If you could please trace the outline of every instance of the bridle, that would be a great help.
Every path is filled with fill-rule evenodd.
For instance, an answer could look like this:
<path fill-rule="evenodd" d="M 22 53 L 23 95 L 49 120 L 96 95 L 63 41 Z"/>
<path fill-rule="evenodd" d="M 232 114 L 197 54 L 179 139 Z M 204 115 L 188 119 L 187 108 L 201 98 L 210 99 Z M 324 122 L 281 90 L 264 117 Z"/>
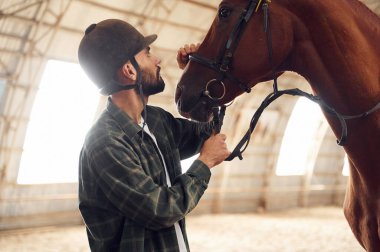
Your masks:
<path fill-rule="evenodd" d="M 205 66 L 213 70 L 218 73 L 218 78 L 212 79 L 207 82 L 203 95 L 209 99 L 213 105 L 219 105 L 220 107 L 219 101 L 223 99 L 225 95 L 226 91 L 226 87 L 223 81 L 226 78 L 230 79 L 239 86 L 242 91 L 249 93 L 252 89 L 229 72 L 232 59 L 235 51 L 240 40 L 242 34 L 248 22 L 252 16 L 258 9 L 262 1 L 263 0 L 251 0 L 248 5 L 246 9 L 242 12 L 238 19 L 229 36 L 224 49 L 219 55 L 216 59 L 211 59 L 201 56 L 197 54 L 191 54 L 188 60 L 196 62 Z M 213 96 L 209 90 L 210 85 L 220 84 L 223 89 L 222 95 L 218 96 Z M 268 3 L 270 1 L 266 0 L 265 1 L 264 5 Z"/>
<path fill-rule="evenodd" d="M 226 77 L 237 84 L 242 91 L 249 93 L 252 89 L 229 72 L 232 59 L 235 51 L 239 43 L 240 38 L 249 20 L 258 10 L 261 4 L 264 15 L 264 31 L 266 35 L 268 54 L 269 60 L 272 67 L 273 81 L 273 92 L 268 95 L 263 101 L 252 117 L 249 128 L 226 161 L 230 161 L 237 157 L 241 160 L 243 159 L 242 154 L 246 149 L 250 141 L 251 134 L 254 130 L 261 115 L 266 107 L 279 97 L 285 94 L 295 96 L 303 96 L 314 102 L 319 104 L 324 111 L 336 117 L 339 121 L 341 125 L 341 135 L 339 140 L 337 140 L 337 144 L 343 146 L 347 139 L 347 127 L 346 120 L 361 118 L 365 117 L 380 109 L 380 102 L 366 112 L 354 115 L 343 115 L 339 113 L 333 108 L 326 104 L 320 97 L 309 94 L 297 88 L 282 90 L 278 90 L 276 70 L 273 58 L 272 42 L 272 38 L 269 26 L 269 6 L 270 0 L 250 0 L 248 6 L 241 14 L 228 38 L 225 48 L 216 60 L 204 57 L 197 54 L 193 54 L 189 56 L 189 60 L 198 63 L 207 67 L 218 73 L 218 78 L 212 79 L 208 81 L 203 92 L 203 96 L 207 98 L 212 106 L 214 129 L 218 134 L 222 126 L 226 108 L 226 105 L 220 103 L 226 93 L 226 87 L 223 81 Z M 223 89 L 221 96 L 212 96 L 209 88 L 216 84 L 220 84 Z"/>
<path fill-rule="evenodd" d="M 226 104 L 220 104 L 220 102 L 224 97 L 226 93 L 226 87 L 224 83 L 225 78 L 229 79 L 238 85 L 242 91 L 249 93 L 251 92 L 251 88 L 244 83 L 229 72 L 232 59 L 246 25 L 251 18 L 258 10 L 263 0 L 250 0 L 247 8 L 243 10 L 238 19 L 229 36 L 224 49 L 216 59 L 210 59 L 194 53 L 189 56 L 189 60 L 196 62 L 209 68 L 218 73 L 218 77 L 208 81 L 202 94 L 212 106 L 214 129 L 218 134 L 220 131 L 222 126 L 226 108 Z M 264 28 L 267 30 L 269 20 L 268 17 L 268 4 L 271 0 L 264 0 L 263 6 L 264 14 Z M 222 88 L 222 94 L 218 96 L 212 96 L 210 90 L 210 86 L 219 84 Z M 242 160 L 241 154 L 232 157 L 233 152 L 228 159 L 232 159 L 237 156 Z M 270 58 L 272 54 L 270 51 Z"/>
<path fill-rule="evenodd" d="M 208 101 L 211 104 L 213 113 L 214 130 L 218 133 L 220 132 L 222 126 L 226 108 L 226 105 L 219 103 L 224 97 L 226 93 L 226 87 L 224 83 L 224 79 L 227 78 L 237 84 L 241 90 L 247 93 L 251 93 L 251 88 L 230 73 L 230 67 L 233 56 L 247 23 L 260 6 L 262 0 L 251 0 L 245 10 L 240 15 L 228 38 L 224 49 L 216 59 L 211 59 L 195 54 L 191 54 L 188 59 L 203 65 L 217 72 L 218 77 L 208 81 L 202 94 Z M 218 84 L 221 86 L 223 90 L 221 96 L 211 96 L 210 87 Z M 268 4 L 269 0 L 265 0 L 263 6 Z"/>

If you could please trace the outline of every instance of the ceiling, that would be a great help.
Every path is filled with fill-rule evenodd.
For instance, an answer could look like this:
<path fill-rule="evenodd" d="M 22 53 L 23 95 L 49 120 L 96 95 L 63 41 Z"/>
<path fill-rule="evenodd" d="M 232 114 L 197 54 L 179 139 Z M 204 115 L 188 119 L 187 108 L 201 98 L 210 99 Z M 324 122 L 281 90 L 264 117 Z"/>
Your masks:
<path fill-rule="evenodd" d="M 168 83 L 166 92 L 156 98 L 155 102 L 167 107 L 169 111 L 175 112 L 173 97 L 175 85 L 181 73 L 176 64 L 175 58 L 177 49 L 187 43 L 201 42 L 213 19 L 220 0 L 140 0 L 136 1 L 128 0 L 0 0 L 0 110 L 1 118 L 0 129 L 1 157 L 6 153 L 21 153 L 25 131 L 39 81 L 47 59 L 58 59 L 77 63 L 77 48 L 84 31 L 88 25 L 109 18 L 118 18 L 126 20 L 136 27 L 146 35 L 154 33 L 159 34 L 158 40 L 153 44 L 152 49 L 162 60 L 163 76 Z M 378 14 L 380 13 L 380 0 L 365 0 L 364 3 Z M 303 85 L 304 82 L 294 75 L 289 75 L 285 81 Z M 4 168 L 11 159 L 1 158 L 2 178 L 5 172 Z M 289 114 L 292 109 L 291 105 L 285 106 Z M 242 104 L 234 109 L 244 109 Z M 251 104 L 254 108 L 258 104 Z"/>
<path fill-rule="evenodd" d="M 47 59 L 51 58 L 77 62 L 77 49 L 84 30 L 90 24 L 109 18 L 118 18 L 126 20 L 134 25 L 146 35 L 154 33 L 159 34 L 159 38 L 153 45 L 154 52 L 162 58 L 162 67 L 165 77 L 170 85 L 166 93 L 172 95 L 174 86 L 181 73 L 178 69 L 174 59 L 177 49 L 187 43 L 196 42 L 201 42 L 213 19 L 220 0 L 141 0 L 137 1 L 105 0 L 4 0 L 0 2 L 0 77 L 6 79 L 10 89 L 22 89 L 26 92 L 33 92 L 38 84 L 41 72 Z M 380 13 L 380 0 L 363 0 L 374 12 Z"/>

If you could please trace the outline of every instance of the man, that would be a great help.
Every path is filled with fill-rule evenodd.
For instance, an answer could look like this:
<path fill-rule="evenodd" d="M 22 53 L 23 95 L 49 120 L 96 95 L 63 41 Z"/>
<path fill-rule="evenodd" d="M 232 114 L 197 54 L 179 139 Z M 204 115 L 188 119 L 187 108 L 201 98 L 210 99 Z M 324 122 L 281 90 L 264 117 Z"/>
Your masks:
<path fill-rule="evenodd" d="M 211 175 L 210 169 L 221 162 L 230 154 L 225 143 L 225 136 L 221 134 L 212 135 L 209 123 L 201 125 L 184 119 L 175 119 L 172 115 L 160 108 L 146 105 L 150 96 L 163 91 L 165 84 L 160 75 L 160 60 L 150 52 L 149 45 L 158 37 L 154 35 L 145 37 L 129 24 L 121 20 L 109 19 L 88 27 L 79 47 L 78 56 L 80 64 L 90 78 L 100 89 L 101 93 L 109 96 L 107 107 L 88 133 L 80 155 L 79 176 L 79 207 L 85 223 L 91 251 L 124 251 L 128 252 L 141 251 L 190 251 L 186 235 L 184 218 L 197 204 L 207 187 Z M 199 157 L 191 166 L 186 173 L 181 174 L 180 160 L 194 155 L 200 151 Z M 179 66 L 183 65 L 187 54 L 197 48 L 188 46 L 179 50 Z"/>

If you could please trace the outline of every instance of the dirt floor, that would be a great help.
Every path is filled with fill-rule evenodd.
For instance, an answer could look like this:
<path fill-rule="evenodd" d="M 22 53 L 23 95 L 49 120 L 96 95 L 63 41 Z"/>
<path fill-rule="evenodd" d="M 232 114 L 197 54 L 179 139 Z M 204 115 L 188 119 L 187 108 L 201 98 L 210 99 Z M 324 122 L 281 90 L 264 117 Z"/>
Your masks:
<path fill-rule="evenodd" d="M 321 208 L 297 209 L 273 213 L 255 214 L 226 214 L 191 216 L 187 218 L 187 228 L 192 252 L 307 252 L 360 252 L 364 251 L 355 239 L 345 220 L 341 209 L 333 207 L 325 207 Z M 71 226 L 69 227 L 49 227 L 30 229 L 6 231 L 0 231 L 0 251 L 5 252 L 75 252 L 89 251 L 84 226 Z"/>

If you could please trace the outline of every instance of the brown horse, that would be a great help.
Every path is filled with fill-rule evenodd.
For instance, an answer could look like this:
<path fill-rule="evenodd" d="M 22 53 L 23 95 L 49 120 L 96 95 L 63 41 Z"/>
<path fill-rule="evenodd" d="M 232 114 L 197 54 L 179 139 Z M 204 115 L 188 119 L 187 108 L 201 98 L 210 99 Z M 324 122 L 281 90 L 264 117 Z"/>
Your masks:
<path fill-rule="evenodd" d="M 229 102 L 258 83 L 269 80 L 285 71 L 293 71 L 303 76 L 310 84 L 314 93 L 330 106 L 340 113 L 346 115 L 359 114 L 376 106 L 380 100 L 380 18 L 372 12 L 363 4 L 356 0 L 275 0 L 271 1 L 223 0 L 220 5 L 216 16 L 195 57 L 190 61 L 183 74 L 177 87 L 176 100 L 179 111 L 184 117 L 190 117 L 199 121 L 207 121 L 212 117 L 211 108 Z M 380 252 L 380 111 L 377 110 L 365 117 L 347 121 L 348 136 L 344 147 L 349 157 L 350 165 L 350 178 L 344 203 L 344 213 L 354 234 L 362 246 L 368 251 Z M 340 136 L 342 128 L 338 119 L 330 114 L 324 113 L 335 134 Z M 255 5 L 252 15 L 247 18 L 247 12 L 252 11 L 251 3 Z M 268 50 L 272 53 L 272 57 L 268 57 Z M 236 23 L 243 23 L 241 27 Z"/>

